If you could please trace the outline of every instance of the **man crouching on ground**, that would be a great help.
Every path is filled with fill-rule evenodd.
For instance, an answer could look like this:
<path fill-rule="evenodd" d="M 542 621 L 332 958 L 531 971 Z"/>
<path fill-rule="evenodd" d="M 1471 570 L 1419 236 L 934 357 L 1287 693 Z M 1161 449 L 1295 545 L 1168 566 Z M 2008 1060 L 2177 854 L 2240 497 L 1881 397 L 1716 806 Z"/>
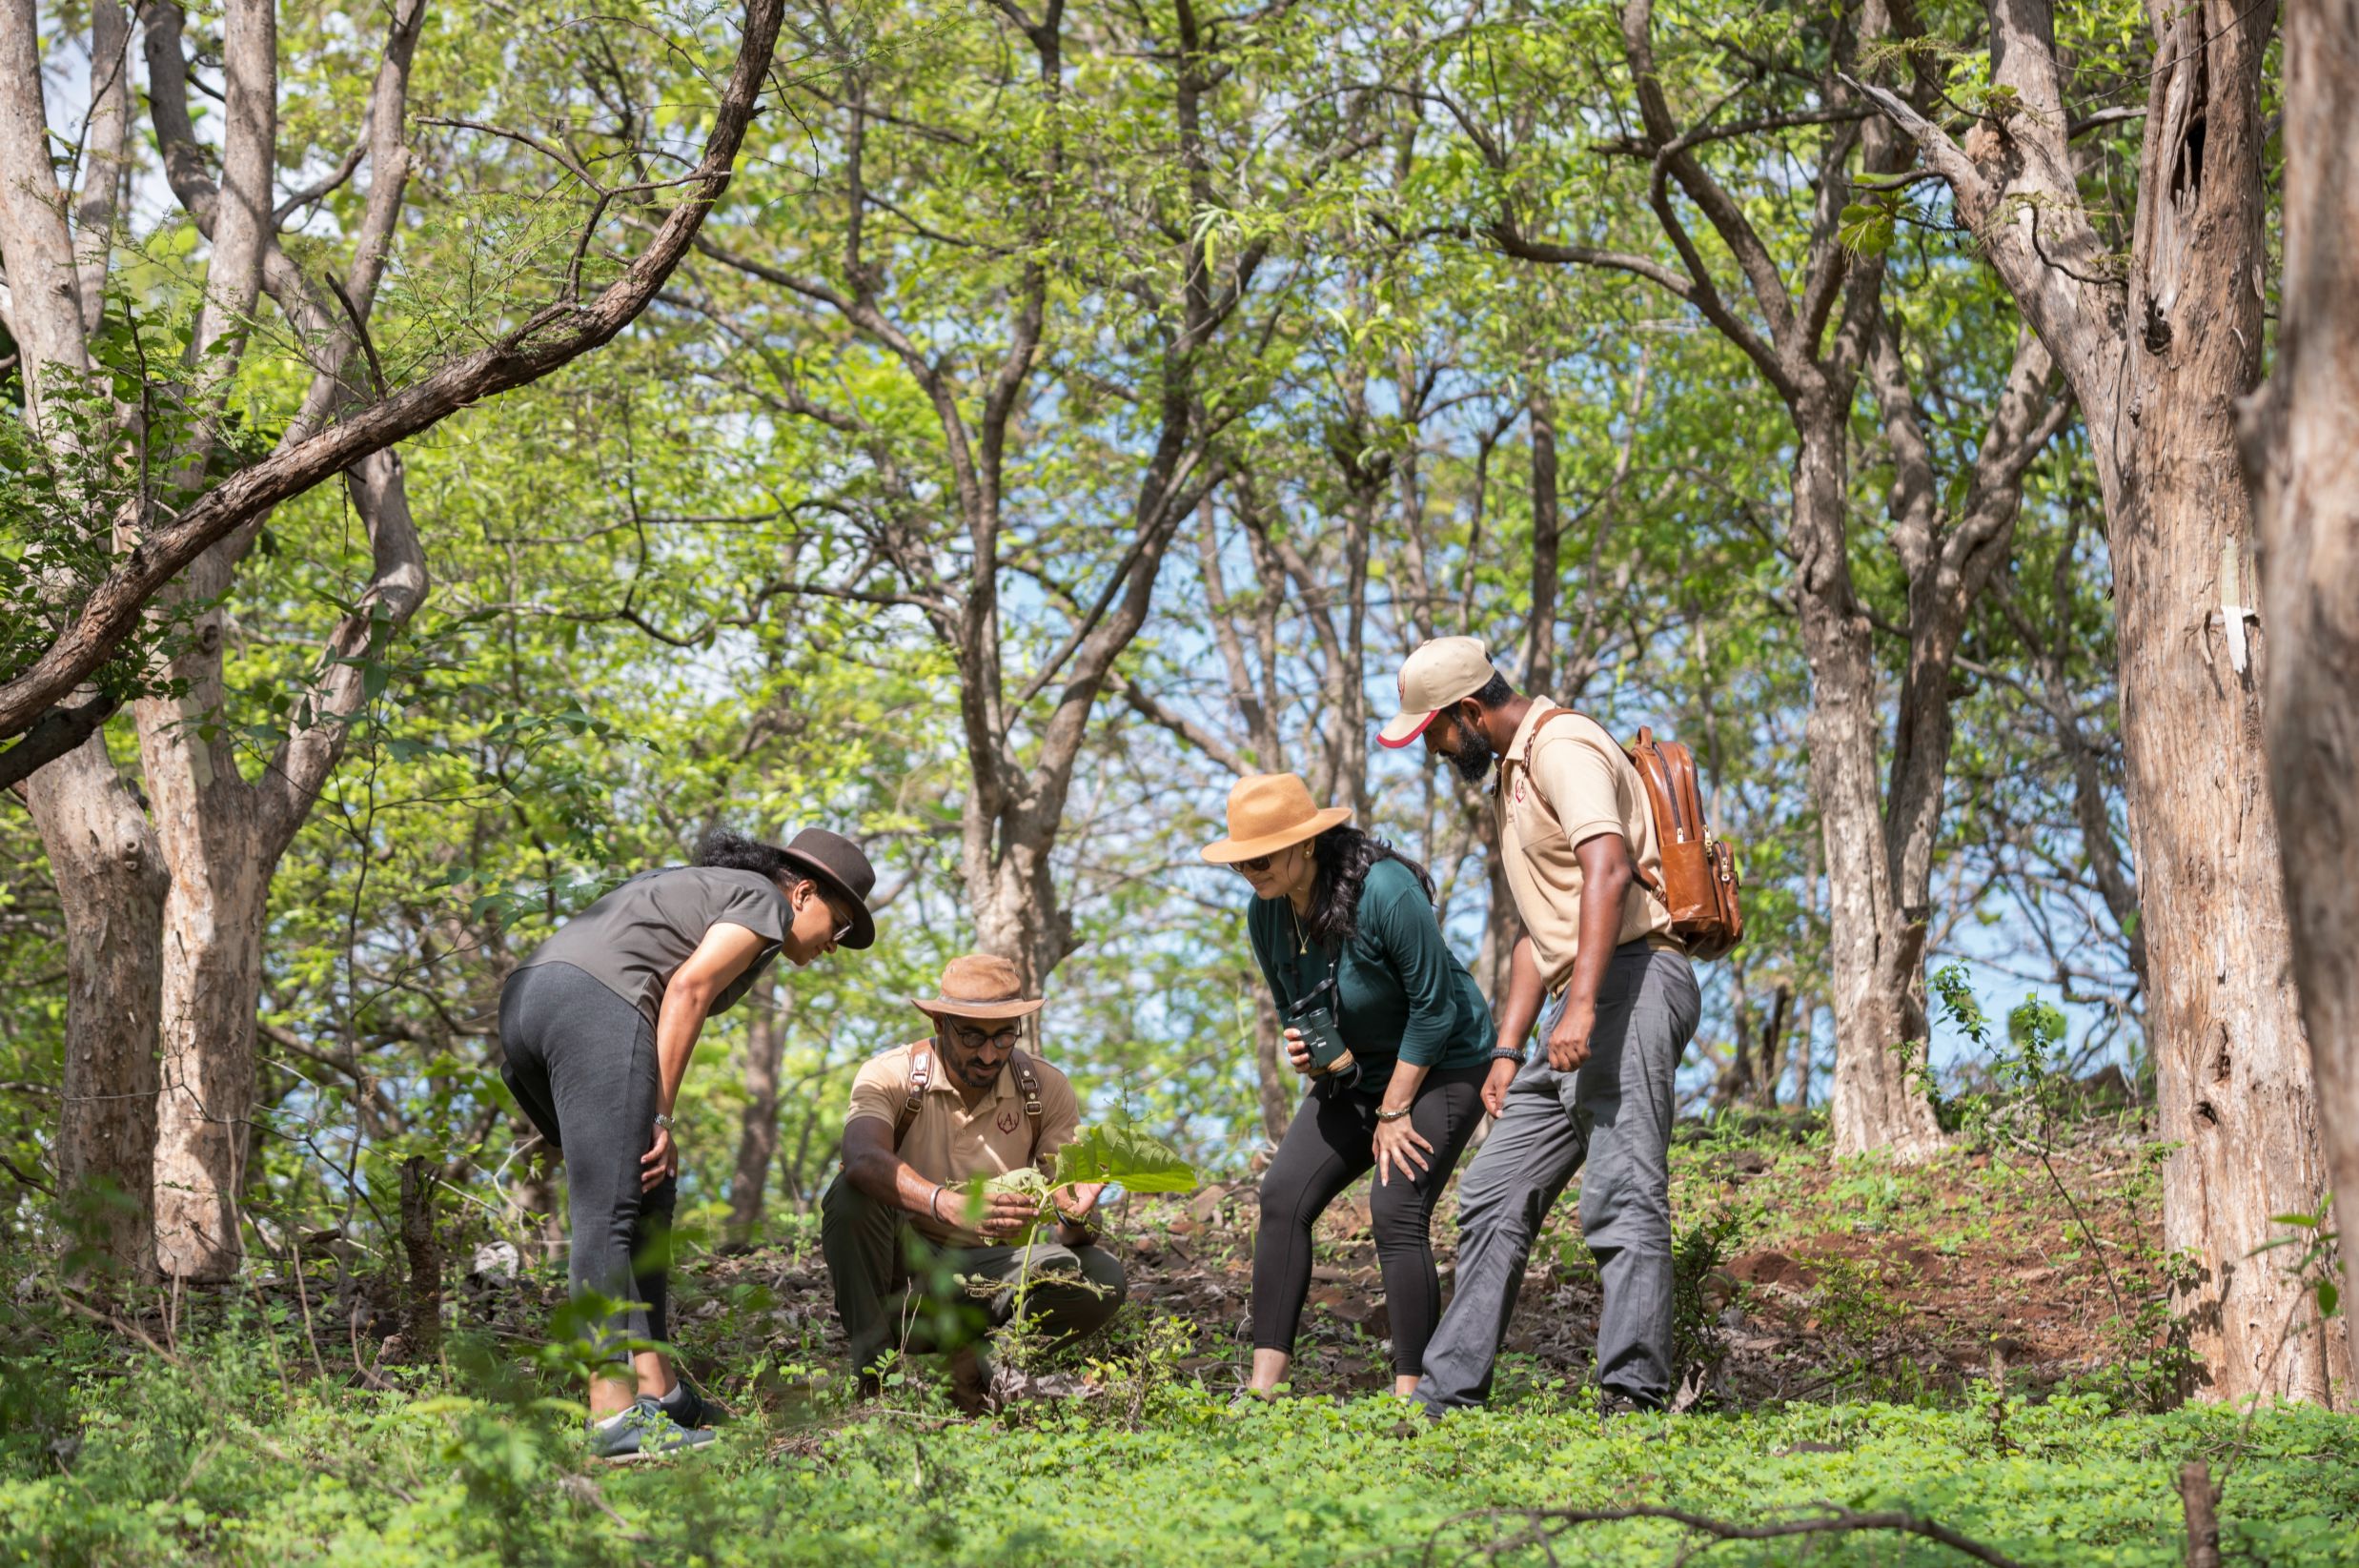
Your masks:
<path fill-rule="evenodd" d="M 1047 1174 L 1079 1128 L 1078 1099 L 1062 1071 L 1017 1049 L 1024 1023 L 1044 1002 L 1026 998 L 1016 967 L 993 955 L 967 955 L 947 965 L 937 997 L 911 1001 L 935 1023 L 934 1035 L 870 1059 L 856 1077 L 842 1143 L 842 1172 L 823 1196 L 822 1248 L 864 1397 L 876 1394 L 875 1361 L 886 1349 L 950 1351 L 954 1400 L 971 1414 L 985 1407 L 988 1379 L 973 1337 L 959 1343 L 933 1343 L 934 1310 L 910 1311 L 907 1286 L 941 1266 L 970 1282 L 1002 1281 L 1000 1289 L 966 1298 L 991 1329 L 1003 1328 L 1017 1314 L 1016 1281 L 1028 1280 L 1023 1310 L 1029 1324 L 1059 1345 L 1102 1329 L 1122 1301 L 1125 1279 L 1120 1262 L 1097 1245 L 1087 1217 L 1101 1191 L 1095 1184 L 1059 1192 L 1056 1238 L 1020 1247 L 1003 1244 L 1030 1226 L 1038 1212 L 1031 1197 L 1010 1192 L 989 1194 L 979 1216 L 969 1214 L 964 1184 L 1033 1166 Z"/>

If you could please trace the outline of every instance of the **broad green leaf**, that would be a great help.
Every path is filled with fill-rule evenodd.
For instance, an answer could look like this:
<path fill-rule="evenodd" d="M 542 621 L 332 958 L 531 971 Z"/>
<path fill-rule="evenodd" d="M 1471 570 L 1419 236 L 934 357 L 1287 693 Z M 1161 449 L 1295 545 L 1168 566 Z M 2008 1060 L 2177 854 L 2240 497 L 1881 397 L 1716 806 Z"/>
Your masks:
<path fill-rule="evenodd" d="M 1116 1181 L 1130 1191 L 1144 1192 L 1175 1192 L 1191 1191 L 1199 1184 L 1193 1167 L 1168 1144 L 1127 1124 L 1109 1124 L 1086 1129 L 1059 1151 L 1056 1177 L 1057 1185 Z"/>

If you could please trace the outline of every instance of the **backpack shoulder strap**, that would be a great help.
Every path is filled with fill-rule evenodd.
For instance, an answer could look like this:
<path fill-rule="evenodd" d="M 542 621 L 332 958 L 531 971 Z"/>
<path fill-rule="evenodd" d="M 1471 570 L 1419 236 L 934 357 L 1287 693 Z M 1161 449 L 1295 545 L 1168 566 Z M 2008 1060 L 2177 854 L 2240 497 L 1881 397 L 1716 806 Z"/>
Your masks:
<path fill-rule="evenodd" d="M 1010 1063 L 1018 1087 L 1024 1097 L 1025 1111 L 1029 1127 L 1031 1158 L 1037 1162 L 1045 1110 L 1041 1090 L 1041 1081 L 1032 1059 L 1020 1049 L 1011 1051 Z"/>
<path fill-rule="evenodd" d="M 1585 717 L 1574 709 L 1556 704 L 1529 727 L 1522 750 L 1515 761 L 1529 772 L 1529 755 L 1544 726 L 1565 717 Z M 1633 845 L 1631 856 L 1634 878 L 1641 887 L 1659 898 L 1664 897 L 1664 890 L 1637 861 L 1637 850 Z M 1552 803 L 1535 786 L 1531 796 L 1552 819 L 1561 821 Z M 1638 752 L 1628 746 L 1618 747 L 1636 769 L 1642 766 Z M 1637 745 L 1651 748 L 1653 743 L 1651 727 L 1641 726 Z M 1646 796 L 1649 811 L 1653 812 L 1653 796 L 1644 787 L 1646 780 L 1641 777 L 1641 793 Z"/>
<path fill-rule="evenodd" d="M 1539 718 L 1529 725 L 1521 748 L 1512 759 L 1517 765 L 1528 769 L 1530 765 L 1530 753 L 1539 738 L 1541 730 L 1561 718 L 1581 717 L 1575 709 L 1552 703 Z"/>
<path fill-rule="evenodd" d="M 906 1101 L 896 1122 L 893 1142 L 896 1151 L 905 1139 L 920 1111 L 931 1081 L 933 1067 L 932 1045 L 930 1041 L 917 1043 L 912 1047 Z"/>

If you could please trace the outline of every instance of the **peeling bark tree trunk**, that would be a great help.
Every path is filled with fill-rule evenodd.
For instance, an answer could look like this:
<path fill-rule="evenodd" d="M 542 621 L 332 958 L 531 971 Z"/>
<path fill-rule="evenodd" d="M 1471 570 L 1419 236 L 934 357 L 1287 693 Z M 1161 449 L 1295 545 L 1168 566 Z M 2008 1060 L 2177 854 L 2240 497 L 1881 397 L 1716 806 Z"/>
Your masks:
<path fill-rule="evenodd" d="M 2180 14 L 2160 43 L 2171 64 L 2157 73 L 2142 182 L 2127 429 L 2094 443 L 2101 454 L 2129 445 L 2106 490 L 2114 568 L 2127 797 L 2153 985 L 2148 1009 L 2163 1138 L 2180 1145 L 2165 1171 L 2165 1245 L 2201 1258 L 2193 1343 L 2222 1397 L 2270 1393 L 2323 1403 L 2351 1375 L 2347 1318 L 2326 1323 L 2264 1245 L 2281 1233 L 2272 1215 L 2314 1210 L 2328 1184 L 2308 1049 L 2294 988 L 2275 814 L 2269 798 L 2260 700 L 2262 670 L 2276 653 L 2251 634 L 2242 671 L 2234 655 L 2251 594 L 2249 500 L 2237 474 L 2233 403 L 2258 381 L 2262 336 L 2263 202 L 2259 88 L 2271 11 L 2212 0 Z"/>
<path fill-rule="evenodd" d="M 250 1161 L 255 1069 L 254 1033 L 259 1000 L 261 932 L 271 868 L 261 863 L 256 804 L 222 727 L 221 610 L 206 611 L 192 627 L 193 650 L 173 662 L 168 675 L 188 683 L 185 697 L 143 700 L 134 708 L 159 845 L 173 883 L 163 906 L 164 967 L 160 1011 L 161 1089 L 157 1107 L 154 1184 L 157 1259 L 163 1273 L 197 1281 L 232 1278 L 242 1256 L 236 1211 Z M 226 591 L 233 567 L 216 547 L 193 567 L 180 593 L 203 602 Z"/>
<path fill-rule="evenodd" d="M 1791 539 L 1796 555 L 1796 596 L 1813 686 L 1806 726 L 1812 796 L 1820 814 L 1829 898 L 1829 983 L 1837 1030 L 1835 1072 L 1830 1110 L 1836 1154 L 1851 1155 L 1881 1148 L 1901 1158 L 1919 1158 L 1940 1147 L 1940 1130 L 1924 1093 L 1909 1078 L 1910 1060 L 1895 1048 L 1925 1038 L 1923 1013 L 1910 1005 L 1922 961 L 1925 925 L 1906 918 L 1898 904 L 1887 851 L 1879 763 L 1881 724 L 1870 628 L 1855 604 L 1845 549 L 1847 491 L 1844 409 L 1805 405 L 1795 411 L 1800 444 L 1795 471 Z"/>
<path fill-rule="evenodd" d="M 788 992 L 773 972 L 747 1001 L 750 1008 L 743 1079 L 747 1099 L 741 1114 L 738 1151 L 730 1188 L 730 1210 L 725 1234 L 732 1245 L 750 1245 L 760 1226 L 765 1206 L 766 1189 L 779 1140 L 779 1077 L 787 1028 Z"/>
<path fill-rule="evenodd" d="M 366 661 L 385 657 L 384 641 L 404 628 L 427 595 L 427 577 L 397 455 L 380 452 L 347 475 L 348 492 L 371 537 L 376 570 L 357 606 L 333 632 L 307 703 L 315 722 L 289 734 L 253 784 L 241 778 L 228 735 L 216 726 L 225 703 L 221 610 L 208 609 L 192 623 L 191 643 L 170 671 L 186 688 L 179 700 L 145 699 L 134 706 L 158 842 L 173 878 L 164 907 L 161 1055 L 154 1180 L 157 1266 L 166 1273 L 207 1282 L 232 1277 L 243 1257 L 236 1214 L 254 1153 L 254 1031 L 262 975 L 262 937 L 272 876 L 342 752 L 350 722 L 367 703 Z M 227 591 L 249 535 L 240 535 L 201 557 L 175 593 L 210 601 Z"/>
<path fill-rule="evenodd" d="M 2259 378 L 2265 256 L 2260 88 L 2275 7 L 2217 0 L 2153 11 L 2155 54 L 2126 280 L 2082 205 L 2067 141 L 2064 83 L 2047 0 L 1996 0 L 1991 9 L 1993 79 L 2022 105 L 1972 158 L 1911 106 L 1870 89 L 1955 193 L 1960 214 L 2072 383 L 2088 427 L 2105 505 L 2115 584 L 2125 784 L 2151 988 L 2146 1025 L 2157 1068 L 2161 1133 L 2178 1147 L 2164 1173 L 2165 1244 L 2194 1256 L 2198 1280 L 2184 1306 L 2210 1397 L 2277 1395 L 2323 1402 L 2353 1376 L 2347 1318 L 2327 1321 L 2264 1247 L 2279 1233 L 2271 1215 L 2313 1210 L 2328 1182 L 2308 1042 L 2296 1002 L 2276 819 L 2264 761 L 2261 682 L 2273 659 L 2249 623 L 2251 507 L 2235 473 L 2233 402 Z"/>
<path fill-rule="evenodd" d="M 2283 862 L 2297 979 L 2318 1097 L 2318 1120 L 2333 1182 L 2347 1303 L 2359 1303 L 2359 121 L 2350 112 L 2359 85 L 2359 5 L 2349 0 L 2292 0 L 2286 20 L 2284 269 L 2277 364 L 2269 387 L 2244 409 L 2246 456 L 2259 494 L 2262 576 L 2272 655 L 2266 670 L 2269 775 L 2286 853 Z"/>
<path fill-rule="evenodd" d="M 155 1259 L 151 1209 L 157 1089 L 156 1038 L 161 982 L 161 916 L 168 878 L 153 836 L 137 803 L 119 778 L 101 733 L 34 774 L 23 787 L 37 830 L 48 851 L 64 915 L 69 982 L 61 1111 L 55 1146 L 60 1195 L 112 1264 L 139 1277 L 152 1272 Z"/>

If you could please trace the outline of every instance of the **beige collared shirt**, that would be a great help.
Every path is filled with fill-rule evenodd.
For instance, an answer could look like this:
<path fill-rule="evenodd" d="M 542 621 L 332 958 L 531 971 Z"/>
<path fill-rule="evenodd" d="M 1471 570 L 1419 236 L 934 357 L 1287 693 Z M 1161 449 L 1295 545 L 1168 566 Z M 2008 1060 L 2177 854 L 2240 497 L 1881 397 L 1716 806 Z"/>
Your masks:
<path fill-rule="evenodd" d="M 990 1093 L 968 1109 L 951 1077 L 938 1047 L 915 1041 L 874 1057 L 862 1067 L 852 1088 L 847 1121 L 866 1117 L 896 1125 L 906 1104 L 913 1050 L 925 1044 L 935 1053 L 931 1077 L 918 1112 L 899 1149 L 899 1157 L 929 1180 L 953 1187 L 970 1178 L 998 1176 L 1038 1159 L 1052 1172 L 1054 1153 L 1077 1134 L 1080 1117 L 1078 1099 L 1065 1074 L 1033 1056 L 1043 1108 L 1037 1149 L 1012 1066 L 1004 1066 Z M 919 1214 L 909 1221 L 932 1241 L 961 1248 L 994 1245 L 973 1230 L 939 1224 Z M 951 1213 L 954 1202 L 945 1196 L 942 1210 Z"/>
<path fill-rule="evenodd" d="M 1553 996 L 1568 983 L 1578 950 L 1583 875 L 1576 851 L 1581 842 L 1605 833 L 1617 833 L 1627 842 L 1639 875 L 1625 894 L 1617 945 L 1643 938 L 1678 951 L 1667 906 L 1641 883 L 1661 884 L 1661 864 L 1651 806 L 1636 768 L 1612 736 L 1585 715 L 1541 719 L 1560 710 L 1547 698 L 1535 697 L 1500 765 L 1494 790 L 1503 868 L 1522 924 L 1531 938 L 1546 988 Z"/>

